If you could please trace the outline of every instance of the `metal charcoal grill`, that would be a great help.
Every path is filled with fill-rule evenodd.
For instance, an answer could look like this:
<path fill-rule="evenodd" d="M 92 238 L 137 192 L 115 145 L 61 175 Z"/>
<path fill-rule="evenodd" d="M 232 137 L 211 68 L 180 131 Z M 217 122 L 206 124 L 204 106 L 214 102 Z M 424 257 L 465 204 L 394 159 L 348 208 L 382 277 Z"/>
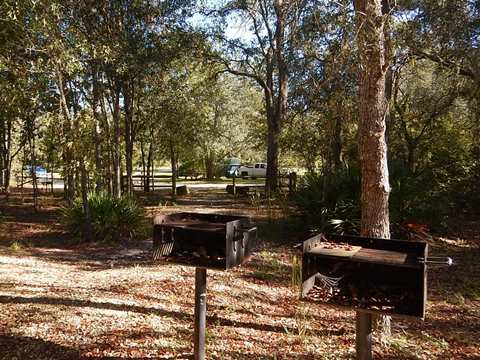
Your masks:
<path fill-rule="evenodd" d="M 205 360 L 205 352 L 206 298 L 206 269 L 226 270 L 246 262 L 252 253 L 257 240 L 257 229 L 248 217 L 213 214 L 185 213 L 178 213 L 169 215 L 157 215 L 154 219 L 153 246 L 153 260 L 162 260 L 175 264 L 195 266 L 195 297 L 194 360 Z"/>
<path fill-rule="evenodd" d="M 424 242 L 417 242 L 336 235 L 329 235 L 321 234 L 303 242 L 302 287 L 302 298 L 307 300 L 316 301 L 336 306 L 358 309 L 368 312 L 401 316 L 424 317 L 425 311 L 427 287 L 426 280 L 426 263 L 423 259 L 428 259 L 428 245 Z"/>
<path fill-rule="evenodd" d="M 154 219 L 154 232 L 153 236 L 154 260 L 162 259 L 171 263 L 215 269 L 221 269 L 225 270 L 241 264 L 246 261 L 251 254 L 256 242 L 257 230 L 248 217 L 212 214 L 186 213 L 176 213 L 169 215 L 157 215 Z"/>

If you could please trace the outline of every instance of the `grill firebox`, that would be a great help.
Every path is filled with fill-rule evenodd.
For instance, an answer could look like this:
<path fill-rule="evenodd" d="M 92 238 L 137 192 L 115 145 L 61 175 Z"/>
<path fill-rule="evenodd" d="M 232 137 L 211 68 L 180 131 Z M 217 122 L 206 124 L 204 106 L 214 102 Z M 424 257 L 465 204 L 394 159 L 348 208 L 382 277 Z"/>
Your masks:
<path fill-rule="evenodd" d="M 177 213 L 169 215 L 157 215 L 154 219 L 154 231 L 153 236 L 154 260 L 161 259 L 172 263 L 221 270 L 225 270 L 241 264 L 246 261 L 251 254 L 256 242 L 257 230 L 248 217 L 212 214 L 184 213 Z"/>
<path fill-rule="evenodd" d="M 303 244 L 302 287 L 302 299 L 325 303 L 331 305 L 359 309 L 369 312 L 393 315 L 418 317 L 423 318 L 425 314 L 426 294 L 426 263 L 428 248 L 427 244 L 423 242 L 416 242 L 325 234 L 321 234 L 307 240 Z"/>

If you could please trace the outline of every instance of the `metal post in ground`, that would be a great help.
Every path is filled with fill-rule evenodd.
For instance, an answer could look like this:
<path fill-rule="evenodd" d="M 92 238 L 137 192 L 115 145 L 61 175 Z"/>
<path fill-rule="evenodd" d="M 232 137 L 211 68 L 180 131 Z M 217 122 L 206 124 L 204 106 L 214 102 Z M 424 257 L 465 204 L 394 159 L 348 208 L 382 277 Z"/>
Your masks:
<path fill-rule="evenodd" d="M 372 360 L 372 314 L 362 311 L 356 311 L 356 360 Z"/>
<path fill-rule="evenodd" d="M 206 320 L 206 268 L 195 267 L 195 300 L 194 323 L 194 360 L 205 360 L 205 342 Z"/>

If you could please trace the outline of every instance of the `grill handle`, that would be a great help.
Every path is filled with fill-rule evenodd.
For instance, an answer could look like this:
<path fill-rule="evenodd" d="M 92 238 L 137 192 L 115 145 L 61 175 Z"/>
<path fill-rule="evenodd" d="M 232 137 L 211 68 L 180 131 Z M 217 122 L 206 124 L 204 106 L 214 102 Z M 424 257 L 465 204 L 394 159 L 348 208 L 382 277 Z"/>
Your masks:
<path fill-rule="evenodd" d="M 426 261 L 423 257 L 418 258 L 419 262 L 427 265 L 440 266 L 449 266 L 453 265 L 453 259 L 450 257 L 446 257 L 437 256 L 433 257 L 427 257 Z"/>

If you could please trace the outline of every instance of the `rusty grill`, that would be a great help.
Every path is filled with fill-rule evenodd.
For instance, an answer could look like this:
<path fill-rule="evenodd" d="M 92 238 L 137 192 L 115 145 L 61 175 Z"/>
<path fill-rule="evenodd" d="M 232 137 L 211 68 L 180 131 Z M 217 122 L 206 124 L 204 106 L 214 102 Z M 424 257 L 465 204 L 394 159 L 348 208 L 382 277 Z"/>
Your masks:
<path fill-rule="evenodd" d="M 189 213 L 176 213 L 168 215 L 158 215 L 154 218 L 153 255 L 155 260 L 162 259 L 168 262 L 185 265 L 225 270 L 241 264 L 246 261 L 251 254 L 256 242 L 257 230 L 248 217 L 213 214 Z"/>
<path fill-rule="evenodd" d="M 302 287 L 302 299 L 324 303 L 336 306 L 346 307 L 384 314 L 410 316 L 423 318 L 425 314 L 426 296 L 426 263 L 428 248 L 427 244 L 423 242 L 417 242 L 336 235 L 321 234 L 307 240 L 303 244 Z"/>

